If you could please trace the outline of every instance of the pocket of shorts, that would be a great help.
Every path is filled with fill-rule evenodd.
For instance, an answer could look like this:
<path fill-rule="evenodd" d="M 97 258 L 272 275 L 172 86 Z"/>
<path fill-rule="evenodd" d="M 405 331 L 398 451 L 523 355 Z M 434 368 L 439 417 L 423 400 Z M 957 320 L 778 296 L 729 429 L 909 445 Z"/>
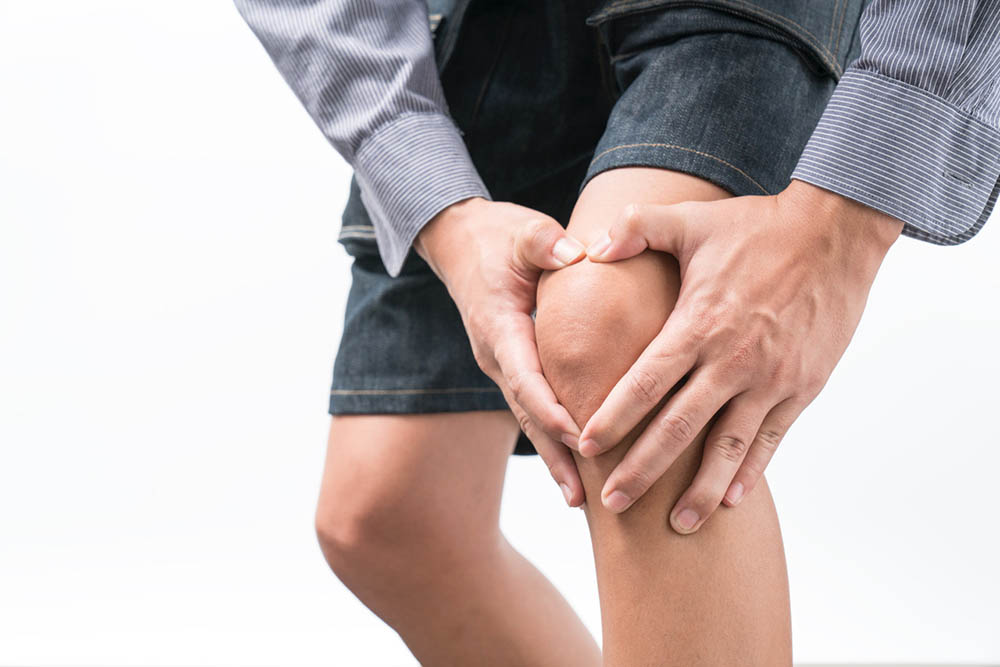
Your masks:
<path fill-rule="evenodd" d="M 681 38 L 686 35 L 715 29 L 733 31 L 776 40 L 793 48 L 817 74 L 830 76 L 838 80 L 847 64 L 852 45 L 856 40 L 857 23 L 866 0 L 828 0 L 805 2 L 798 0 L 635 0 L 604 0 L 587 19 L 587 24 L 600 29 L 611 59 L 624 57 L 639 46 L 628 42 L 628 22 L 639 16 L 658 11 L 665 20 L 662 24 L 663 39 Z M 690 10 L 684 21 L 673 21 L 667 12 Z M 696 19 L 693 14 L 699 10 L 712 10 Z"/>

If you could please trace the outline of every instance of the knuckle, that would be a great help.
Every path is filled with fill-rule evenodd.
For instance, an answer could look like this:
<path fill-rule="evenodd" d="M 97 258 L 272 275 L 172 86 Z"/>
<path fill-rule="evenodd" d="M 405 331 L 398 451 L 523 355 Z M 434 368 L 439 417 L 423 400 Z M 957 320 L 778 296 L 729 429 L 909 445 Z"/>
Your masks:
<path fill-rule="evenodd" d="M 729 363 L 733 370 L 738 371 L 745 371 L 752 368 L 758 356 L 758 346 L 756 341 L 749 337 L 744 336 L 737 340 L 732 348 L 729 359 Z"/>
<path fill-rule="evenodd" d="M 716 508 L 721 501 L 722 493 L 716 493 L 710 489 L 699 488 L 692 491 L 686 504 L 696 510 L 702 520 Z"/>
<path fill-rule="evenodd" d="M 523 371 L 507 376 L 506 380 L 511 396 L 516 402 L 520 403 L 524 395 L 525 388 L 524 375 Z"/>
<path fill-rule="evenodd" d="M 527 221 L 522 229 L 522 235 L 521 239 L 524 246 L 528 248 L 538 248 L 545 244 L 548 240 L 550 227 L 546 220 L 539 218 L 532 218 Z"/>
<path fill-rule="evenodd" d="M 488 340 L 495 324 L 491 315 L 487 312 L 477 309 L 470 311 L 467 317 L 468 327 L 470 338 L 488 347 Z"/>
<path fill-rule="evenodd" d="M 823 374 L 814 372 L 807 375 L 804 384 L 805 392 L 810 396 L 814 396 L 820 393 L 820 392 L 825 385 L 827 378 L 823 376 Z"/>
<path fill-rule="evenodd" d="M 627 375 L 627 385 L 628 389 L 634 398 L 646 405 L 652 405 L 659 401 L 662 397 L 661 382 L 654 374 L 643 368 L 637 368 Z"/>
<path fill-rule="evenodd" d="M 493 377 L 495 370 L 493 357 L 480 345 L 473 345 L 473 357 L 479 369 L 489 376 Z"/>
<path fill-rule="evenodd" d="M 623 209 L 621 215 L 621 223 L 624 229 L 631 231 L 635 229 L 641 222 L 643 213 L 643 205 L 634 202 L 626 205 Z"/>
<path fill-rule="evenodd" d="M 634 498 L 651 487 L 653 481 L 645 470 L 633 467 L 625 471 L 622 475 L 617 486 L 625 491 Z"/>
<path fill-rule="evenodd" d="M 708 307 L 702 306 L 694 308 L 692 312 L 686 317 L 687 331 L 688 342 L 694 346 L 699 346 L 710 338 L 715 326 L 718 316 L 713 310 Z"/>
<path fill-rule="evenodd" d="M 761 429 L 757 436 L 757 441 L 767 452 L 772 453 L 776 450 L 784 435 L 782 431 L 772 427 Z"/>
<path fill-rule="evenodd" d="M 557 434 L 564 430 L 555 414 L 551 410 L 547 410 L 541 415 L 537 417 L 540 426 L 546 433 L 553 434 Z"/>
<path fill-rule="evenodd" d="M 693 439 L 694 435 L 693 428 L 690 420 L 685 416 L 675 413 L 668 413 L 663 419 L 660 425 L 660 430 L 668 439 L 665 444 L 669 445 L 687 443 Z"/>
<path fill-rule="evenodd" d="M 784 358 L 778 358 L 772 363 L 768 377 L 770 385 L 777 388 L 782 388 L 790 386 L 792 382 L 793 374 L 791 370 L 789 362 Z"/>
<path fill-rule="evenodd" d="M 520 430 L 530 437 L 532 436 L 533 426 L 532 420 L 530 418 L 524 411 L 518 411 L 517 418 Z"/>
<path fill-rule="evenodd" d="M 714 439 L 711 444 L 712 448 L 725 459 L 730 462 L 737 463 L 742 460 L 748 448 L 746 440 L 737 436 L 729 435 L 724 435 Z"/>

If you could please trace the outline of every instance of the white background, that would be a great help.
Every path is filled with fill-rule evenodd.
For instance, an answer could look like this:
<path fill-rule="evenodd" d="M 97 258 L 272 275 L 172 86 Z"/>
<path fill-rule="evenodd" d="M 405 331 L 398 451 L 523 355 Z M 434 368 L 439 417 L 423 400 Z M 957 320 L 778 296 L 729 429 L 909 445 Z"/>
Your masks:
<path fill-rule="evenodd" d="M 312 515 L 325 444 L 327 391 L 348 285 L 349 258 L 335 240 L 351 171 L 319 133 L 230 2 L 18 2 L 0 1 L 0 636 L 0 664 L 413 664 L 401 641 L 329 574 L 312 533 Z M 903 238 L 890 252 L 853 343 L 824 392 L 796 424 L 768 471 L 781 519 L 791 580 L 796 656 L 799 661 L 1000 661 L 997 474 L 1000 467 L 997 379 L 1000 375 L 1000 222 L 991 222 L 973 242 L 947 249 Z M 508 538 L 553 579 L 599 638 L 599 614 L 584 514 L 567 508 L 537 457 L 510 462 L 502 519 Z"/>

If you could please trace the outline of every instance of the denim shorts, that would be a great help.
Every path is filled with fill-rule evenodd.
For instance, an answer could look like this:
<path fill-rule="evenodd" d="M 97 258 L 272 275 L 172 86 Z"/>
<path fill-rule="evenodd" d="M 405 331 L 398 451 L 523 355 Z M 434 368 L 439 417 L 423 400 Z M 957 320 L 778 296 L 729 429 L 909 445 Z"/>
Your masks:
<path fill-rule="evenodd" d="M 689 0 L 430 0 L 429 7 L 435 53 L 450 112 L 492 197 L 540 210 L 566 225 L 579 192 L 591 177 L 607 169 L 630 166 L 660 167 L 689 173 L 715 183 L 735 195 L 775 194 L 783 189 L 845 66 L 860 53 L 857 25 L 865 0 Z M 343 331 L 334 365 L 329 410 L 331 414 L 417 413 L 509 409 L 501 390 L 477 366 L 458 311 L 445 288 L 423 259 L 411 250 L 398 277 L 388 276 L 376 249 L 372 225 L 353 179 L 338 239 L 353 259 Z M 537 453 L 522 432 L 513 453 Z"/>

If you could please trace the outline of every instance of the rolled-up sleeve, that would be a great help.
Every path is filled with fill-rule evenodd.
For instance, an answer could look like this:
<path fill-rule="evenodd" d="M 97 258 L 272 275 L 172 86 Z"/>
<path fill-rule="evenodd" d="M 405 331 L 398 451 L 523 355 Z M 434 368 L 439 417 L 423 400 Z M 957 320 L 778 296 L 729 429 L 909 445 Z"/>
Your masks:
<path fill-rule="evenodd" d="M 460 133 L 448 111 L 435 60 L 425 0 L 235 0 L 236 7 L 326 138 L 354 169 L 364 203 L 374 225 L 377 248 L 389 274 L 396 277 L 417 233 L 434 215 L 451 204 L 473 196 L 491 197 L 473 164 Z"/>
<path fill-rule="evenodd" d="M 873 0 L 863 13 L 860 24 L 861 54 L 844 72 L 791 177 L 809 182 L 866 204 L 904 221 L 903 234 L 941 245 L 960 244 L 980 231 L 995 205 L 1000 185 L 1000 22 L 1000 1 L 932 0 L 924 2 L 897 0 Z"/>

